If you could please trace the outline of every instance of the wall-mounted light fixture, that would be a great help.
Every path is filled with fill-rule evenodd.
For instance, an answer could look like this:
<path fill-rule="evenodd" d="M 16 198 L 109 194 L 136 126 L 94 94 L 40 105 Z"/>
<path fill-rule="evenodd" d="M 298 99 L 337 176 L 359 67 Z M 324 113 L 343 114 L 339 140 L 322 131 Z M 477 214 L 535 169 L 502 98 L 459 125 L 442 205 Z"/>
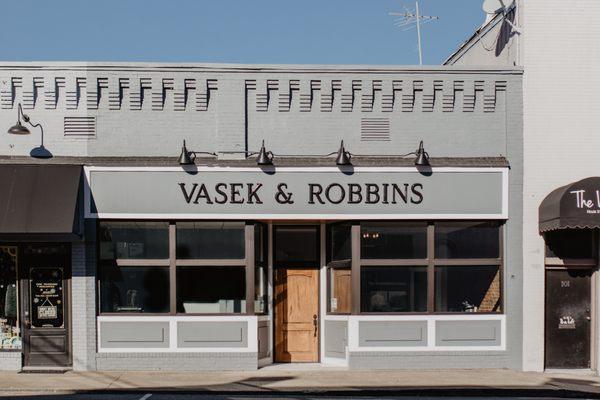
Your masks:
<path fill-rule="evenodd" d="M 425 167 L 430 165 L 429 161 L 429 157 L 428 153 L 424 150 L 424 146 L 423 141 L 420 141 L 419 147 L 415 153 L 416 156 L 415 163 L 416 166 L 425 166 Z"/>
<path fill-rule="evenodd" d="M 47 150 L 44 146 L 44 131 L 42 125 L 39 123 L 32 123 L 29 116 L 23 113 L 21 104 L 19 102 L 17 110 L 17 121 L 15 125 L 8 129 L 8 134 L 19 135 L 28 135 L 31 133 L 29 129 L 21 123 L 21 116 L 24 122 L 35 128 L 40 128 L 41 132 L 41 142 L 40 146 L 35 148 L 30 151 L 30 156 L 36 158 L 51 158 L 52 156 L 51 152 Z"/>
<path fill-rule="evenodd" d="M 257 164 L 260 166 L 268 166 L 273 164 L 273 162 L 274 154 L 270 151 L 266 151 L 264 143 L 264 139 L 262 142 L 261 148 L 258 154 L 257 160 Z"/>
<path fill-rule="evenodd" d="M 352 157 L 351 153 L 345 150 L 344 143 L 342 139 L 340 146 L 340 147 L 337 153 L 336 161 L 336 165 L 341 166 L 347 166 L 352 165 L 351 158 Z"/>
<path fill-rule="evenodd" d="M 194 151 L 188 151 L 185 140 L 183 142 L 181 153 L 178 159 L 179 164 L 182 165 L 190 165 L 194 164 L 197 154 L 204 154 L 208 155 L 217 156 L 217 154 L 215 153 L 210 152 Z"/>

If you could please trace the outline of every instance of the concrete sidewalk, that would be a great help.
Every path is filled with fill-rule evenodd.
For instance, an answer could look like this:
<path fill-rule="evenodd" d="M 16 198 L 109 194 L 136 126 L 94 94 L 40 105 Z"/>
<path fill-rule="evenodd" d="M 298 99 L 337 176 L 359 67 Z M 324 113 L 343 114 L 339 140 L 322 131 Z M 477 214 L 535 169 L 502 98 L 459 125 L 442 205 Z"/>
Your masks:
<path fill-rule="evenodd" d="M 177 391 L 237 394 L 250 393 L 299 393 L 307 391 L 350 394 L 367 393 L 381 395 L 412 395 L 416 394 L 453 395 L 495 395 L 573 397 L 600 397 L 600 378 L 591 374 L 518 372 L 510 370 L 438 370 L 416 371 L 354 371 L 316 366 L 293 369 L 285 366 L 272 366 L 256 371 L 246 372 L 69 372 L 62 374 L 0 372 L 0 392 L 5 393 L 25 392 L 30 393 L 83 393 L 129 391 L 142 392 Z"/>

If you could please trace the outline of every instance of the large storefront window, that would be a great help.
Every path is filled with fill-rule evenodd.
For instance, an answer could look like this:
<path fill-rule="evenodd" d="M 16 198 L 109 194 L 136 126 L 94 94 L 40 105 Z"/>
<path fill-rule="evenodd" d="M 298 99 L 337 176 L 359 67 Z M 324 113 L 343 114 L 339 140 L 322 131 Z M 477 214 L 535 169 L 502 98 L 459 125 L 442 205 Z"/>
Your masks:
<path fill-rule="evenodd" d="M 19 324 L 17 275 L 18 251 L 17 246 L 0 246 L 0 350 L 13 350 L 22 348 L 22 342 Z"/>
<path fill-rule="evenodd" d="M 362 313 L 495 313 L 502 312 L 502 232 L 500 223 L 493 221 L 474 222 L 368 221 L 353 224 L 345 223 L 332 224 L 328 228 L 327 244 L 328 254 L 328 313 L 352 313 L 352 299 L 360 299 L 358 310 Z M 352 290 L 353 261 L 360 274 L 360 288 L 357 293 Z M 359 247 L 358 255 L 352 260 L 353 246 Z"/>
<path fill-rule="evenodd" d="M 100 307 L 101 313 L 195 314 L 221 314 L 246 313 L 246 268 L 249 263 L 246 259 L 246 223 L 233 221 L 159 222 L 103 221 L 99 224 L 100 246 L 99 267 Z"/>

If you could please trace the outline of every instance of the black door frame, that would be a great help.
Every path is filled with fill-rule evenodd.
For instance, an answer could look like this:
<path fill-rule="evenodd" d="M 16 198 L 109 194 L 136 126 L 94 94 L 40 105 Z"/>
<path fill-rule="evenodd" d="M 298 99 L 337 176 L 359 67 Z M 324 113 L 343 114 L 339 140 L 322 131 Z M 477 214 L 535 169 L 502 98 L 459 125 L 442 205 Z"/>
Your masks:
<path fill-rule="evenodd" d="M 68 359 L 67 363 L 58 365 L 55 367 L 71 367 L 73 363 L 72 334 L 72 246 L 70 242 L 26 242 L 13 244 L 18 246 L 19 262 L 18 269 L 20 290 L 19 299 L 20 323 L 21 334 L 23 342 L 22 350 L 23 358 L 23 367 L 37 367 L 37 365 L 30 365 L 29 350 L 30 350 L 28 336 L 25 332 L 31 329 L 27 326 L 31 316 L 25 316 L 25 311 L 30 312 L 30 266 L 24 264 L 25 259 L 23 248 L 30 245 L 37 246 L 68 246 L 64 260 L 63 275 L 63 279 L 65 286 L 63 293 L 64 299 L 64 323 L 67 339 L 67 347 Z M 52 367 L 50 365 L 42 367 Z"/>
<path fill-rule="evenodd" d="M 548 271 L 555 270 L 563 271 L 572 270 L 582 270 L 591 272 L 590 277 L 590 319 L 589 356 L 589 369 L 594 370 L 597 368 L 597 358 L 595 354 L 598 343 L 596 339 L 597 325 L 598 319 L 596 315 L 598 311 L 595 303 L 598 299 L 597 292 L 597 286 L 596 282 L 598 271 L 598 266 L 594 261 L 594 266 L 584 262 L 580 264 L 575 263 L 567 265 L 563 263 L 558 263 L 548 262 L 548 258 L 544 270 L 544 334 L 543 341 L 544 357 L 543 361 L 544 365 L 544 370 L 549 369 L 553 369 L 553 367 L 547 365 L 547 337 L 548 333 L 546 327 L 548 317 L 547 306 Z M 584 367 L 583 369 L 588 369 Z"/>

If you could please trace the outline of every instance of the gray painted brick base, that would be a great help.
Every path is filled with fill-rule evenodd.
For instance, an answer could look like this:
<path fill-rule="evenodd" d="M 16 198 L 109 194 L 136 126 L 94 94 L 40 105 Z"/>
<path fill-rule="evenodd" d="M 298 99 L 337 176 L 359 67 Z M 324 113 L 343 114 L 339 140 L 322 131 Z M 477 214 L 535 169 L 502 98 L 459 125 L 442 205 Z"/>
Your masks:
<path fill-rule="evenodd" d="M 397 353 L 385 352 L 352 352 L 349 356 L 349 369 L 459 369 L 464 368 L 468 369 L 479 368 L 507 368 L 509 364 L 509 355 L 505 352 L 474 352 L 446 352 L 442 353 L 414 352 Z"/>
<path fill-rule="evenodd" d="M 159 353 L 98 353 L 96 359 L 96 365 L 98 370 L 114 371 L 122 370 L 145 371 L 192 371 L 215 370 L 255 370 L 258 368 L 257 353 L 167 353 L 163 354 Z"/>
<path fill-rule="evenodd" d="M 22 354 L 19 352 L 0 352 L 0 371 L 17 371 L 21 370 L 22 366 Z"/>

